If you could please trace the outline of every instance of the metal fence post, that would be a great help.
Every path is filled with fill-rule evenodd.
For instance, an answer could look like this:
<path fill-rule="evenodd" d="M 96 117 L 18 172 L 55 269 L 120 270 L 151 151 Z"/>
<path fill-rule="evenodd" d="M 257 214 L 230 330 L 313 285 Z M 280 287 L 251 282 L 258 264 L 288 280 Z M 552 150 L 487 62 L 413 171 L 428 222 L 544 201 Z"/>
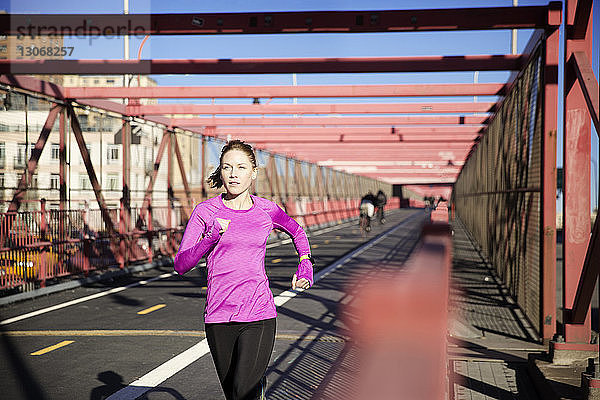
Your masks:
<path fill-rule="evenodd" d="M 47 266 L 46 259 L 48 254 L 48 250 L 47 246 L 43 245 L 40 250 L 39 274 L 40 284 L 41 288 L 46 286 Z M 46 207 L 46 199 L 42 198 L 40 201 L 40 233 L 39 242 L 47 242 L 46 234 L 47 230 Z"/>

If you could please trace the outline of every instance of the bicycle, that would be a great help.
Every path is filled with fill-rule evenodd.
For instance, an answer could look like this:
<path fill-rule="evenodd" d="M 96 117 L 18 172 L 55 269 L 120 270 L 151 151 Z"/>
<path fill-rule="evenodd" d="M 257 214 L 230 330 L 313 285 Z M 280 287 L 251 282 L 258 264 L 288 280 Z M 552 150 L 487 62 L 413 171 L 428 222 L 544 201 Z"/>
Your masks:
<path fill-rule="evenodd" d="M 370 221 L 370 217 L 365 213 L 361 212 L 360 215 L 359 223 L 361 235 L 362 237 L 366 237 L 369 231 L 370 232 L 371 230 Z"/>

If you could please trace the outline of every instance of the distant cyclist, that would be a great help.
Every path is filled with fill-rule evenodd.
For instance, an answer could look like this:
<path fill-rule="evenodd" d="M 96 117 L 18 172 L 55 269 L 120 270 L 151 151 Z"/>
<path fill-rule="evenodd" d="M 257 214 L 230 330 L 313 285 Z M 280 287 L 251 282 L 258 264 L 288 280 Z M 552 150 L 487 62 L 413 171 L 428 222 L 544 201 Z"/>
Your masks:
<path fill-rule="evenodd" d="M 377 217 L 380 223 L 383 224 L 385 223 L 384 212 L 384 208 L 387 202 L 387 197 L 383 191 L 379 190 L 376 196 L 376 201 L 375 206 L 377 209 Z"/>
<path fill-rule="evenodd" d="M 366 221 L 366 225 L 365 228 L 366 232 L 370 232 L 371 228 L 370 222 L 372 217 L 374 216 L 375 208 L 375 204 L 377 203 L 377 199 L 370 190 L 361 200 L 360 205 L 360 222 Z"/>

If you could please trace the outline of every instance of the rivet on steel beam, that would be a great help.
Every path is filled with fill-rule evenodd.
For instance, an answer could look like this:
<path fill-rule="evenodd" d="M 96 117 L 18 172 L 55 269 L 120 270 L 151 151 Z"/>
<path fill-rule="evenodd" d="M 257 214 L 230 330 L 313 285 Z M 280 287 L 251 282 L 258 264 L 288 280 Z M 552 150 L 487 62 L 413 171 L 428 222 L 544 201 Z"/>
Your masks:
<path fill-rule="evenodd" d="M 193 17 L 192 20 L 192 25 L 200 27 L 204 26 L 204 19 L 199 17 Z"/>

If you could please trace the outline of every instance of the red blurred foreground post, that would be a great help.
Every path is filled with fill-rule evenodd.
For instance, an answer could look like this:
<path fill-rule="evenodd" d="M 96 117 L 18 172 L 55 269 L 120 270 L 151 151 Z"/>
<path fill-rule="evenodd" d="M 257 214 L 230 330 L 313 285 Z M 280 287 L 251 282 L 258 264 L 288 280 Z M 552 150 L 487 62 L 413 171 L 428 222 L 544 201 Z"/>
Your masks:
<path fill-rule="evenodd" d="M 448 312 L 449 276 L 451 257 L 451 230 L 447 223 L 434 223 L 424 227 L 420 246 L 407 263 L 406 267 L 391 275 L 377 276 L 360 288 L 360 294 L 352 305 L 356 319 L 348 323 L 358 348 L 360 370 L 354 400 L 372 399 L 385 400 L 440 400 L 446 397 L 446 337 Z"/>

